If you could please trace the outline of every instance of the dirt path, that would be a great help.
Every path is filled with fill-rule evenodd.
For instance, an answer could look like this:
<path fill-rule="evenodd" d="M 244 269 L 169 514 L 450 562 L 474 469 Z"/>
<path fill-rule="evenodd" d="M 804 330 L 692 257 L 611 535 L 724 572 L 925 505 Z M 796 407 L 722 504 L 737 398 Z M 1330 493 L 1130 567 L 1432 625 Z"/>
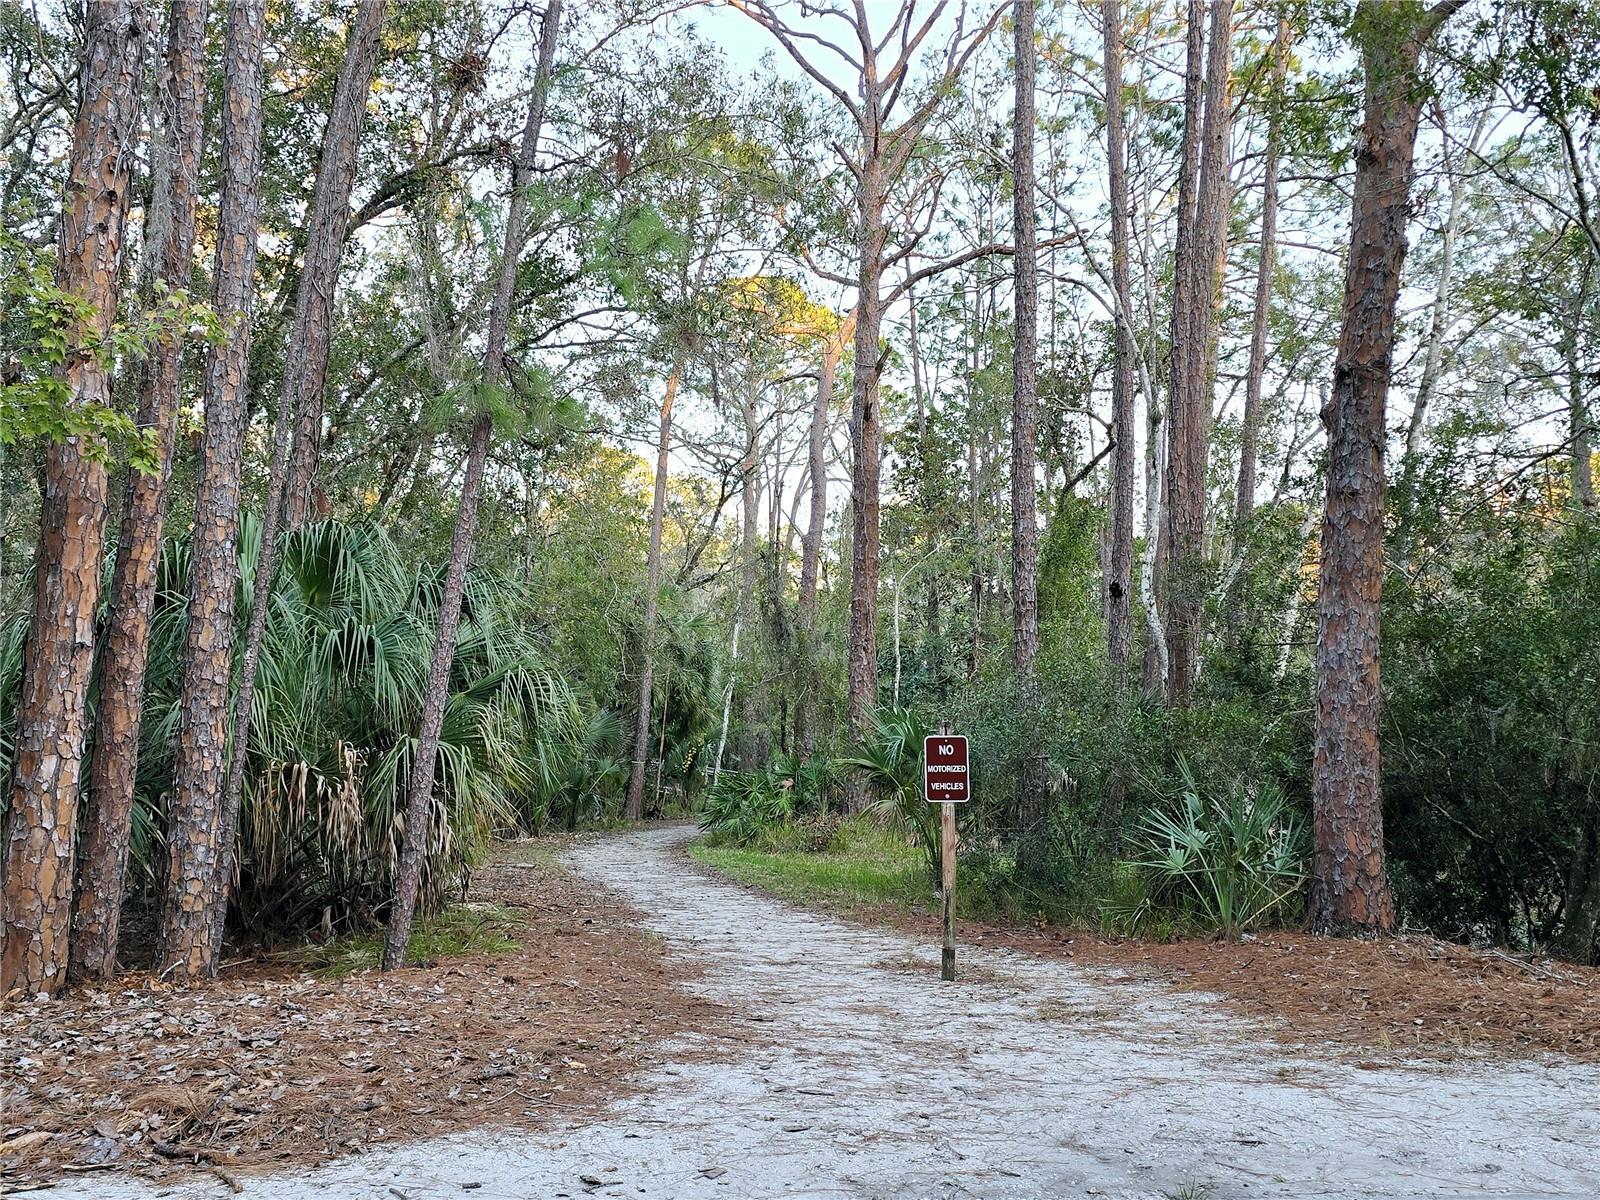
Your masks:
<path fill-rule="evenodd" d="M 805 913 L 692 872 L 673 849 L 690 831 L 669 828 L 626 835 L 579 849 L 574 865 L 635 903 L 672 950 L 705 962 L 704 992 L 745 1014 L 755 1044 L 734 1063 L 665 1065 L 601 1121 L 551 1135 L 482 1134 L 391 1148 L 295 1175 L 244 1178 L 244 1194 L 266 1200 L 419 1200 L 424 1197 L 524 1200 L 584 1196 L 746 1199 L 756 1197 L 1295 1197 L 1600 1196 L 1600 1067 L 1530 1064 L 1376 1070 L 1286 1052 L 1209 1009 L 1203 997 L 1093 979 L 1068 964 L 997 952 L 966 953 L 962 982 L 939 984 L 934 948 Z M 154 1190 L 101 1177 L 41 1195 L 102 1200 L 145 1200 Z M 227 1194 L 221 1183 L 198 1183 L 162 1193 L 189 1198 Z"/>

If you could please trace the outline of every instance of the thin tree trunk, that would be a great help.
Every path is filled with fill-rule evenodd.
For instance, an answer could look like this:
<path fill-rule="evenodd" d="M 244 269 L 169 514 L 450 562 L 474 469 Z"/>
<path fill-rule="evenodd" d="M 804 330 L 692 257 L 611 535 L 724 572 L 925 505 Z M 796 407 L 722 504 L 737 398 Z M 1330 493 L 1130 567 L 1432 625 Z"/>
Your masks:
<path fill-rule="evenodd" d="M 1108 657 L 1125 679 L 1132 649 L 1132 568 L 1134 537 L 1134 480 L 1136 466 L 1134 355 L 1129 254 L 1129 205 L 1126 174 L 1126 134 L 1123 123 L 1122 38 L 1120 0 L 1103 0 L 1109 195 L 1111 211 L 1111 264 L 1116 320 L 1115 356 L 1112 383 L 1114 448 L 1111 522 L 1112 530 L 1107 589 L 1107 631 Z"/>
<path fill-rule="evenodd" d="M 1140 576 L 1140 596 L 1148 633 L 1145 690 L 1151 696 L 1163 696 L 1170 669 L 1170 656 L 1166 631 L 1161 617 L 1158 593 L 1159 569 L 1159 530 L 1163 527 L 1164 507 L 1163 482 L 1165 478 L 1168 452 L 1168 425 L 1154 405 L 1153 391 L 1148 400 L 1151 417 L 1149 422 L 1150 458 L 1153 469 L 1147 472 L 1145 544 Z"/>
<path fill-rule="evenodd" d="M 969 533 L 972 557 L 969 582 L 971 605 L 969 678 L 976 678 L 981 665 L 983 600 L 985 592 L 983 566 L 981 514 L 982 488 L 979 464 L 977 383 L 983 327 L 982 291 L 975 285 L 973 314 L 968 402 L 966 461 L 969 496 Z"/>
<path fill-rule="evenodd" d="M 6 859 L 0 914 L 0 997 L 17 987 L 27 995 L 58 993 L 66 984 L 75 844 L 97 605 L 99 601 L 108 486 L 106 468 L 95 448 L 78 435 L 50 443 L 45 455 L 34 600 L 17 709 L 13 774 L 6 820 Z M 138 133 L 145 15 L 138 0 L 119 0 L 88 5 L 78 77 L 78 104 L 58 251 L 57 280 L 62 290 L 86 302 L 86 321 L 74 331 L 63 373 L 73 409 L 105 406 L 112 401 L 111 376 L 96 352 L 114 325 L 123 235 Z"/>
<path fill-rule="evenodd" d="M 853 310 L 835 335 L 824 342 L 809 436 L 810 505 L 807 531 L 802 546 L 802 564 L 799 588 L 799 606 L 801 626 L 807 633 L 815 630 L 822 544 L 825 529 L 827 505 L 827 472 L 825 454 L 837 369 L 844 345 L 853 337 L 856 315 Z"/>
<path fill-rule="evenodd" d="M 1379 629 L 1382 593 L 1385 489 L 1385 409 L 1395 335 L 1395 313 L 1406 242 L 1415 142 L 1423 87 L 1417 69 L 1420 52 L 1437 27 L 1464 0 L 1445 0 L 1428 10 L 1412 29 L 1403 31 L 1376 0 L 1364 0 L 1360 15 L 1364 17 L 1365 122 L 1357 152 L 1343 318 L 1330 398 L 1322 413 L 1330 437 L 1319 577 L 1313 777 L 1314 868 L 1311 901 L 1313 920 L 1321 927 L 1393 928 L 1395 911 L 1385 865 L 1381 795 L 1380 726 L 1381 685 Z"/>
<path fill-rule="evenodd" d="M 849 738 L 857 743 L 865 736 L 878 702 L 877 632 L 877 595 L 880 567 L 880 527 L 879 484 L 881 440 L 879 347 L 882 312 L 880 286 L 886 237 L 884 210 L 887 187 L 876 128 L 871 126 L 880 108 L 875 96 L 861 110 L 871 118 L 864 137 L 862 169 L 858 186 L 858 295 L 851 425 L 852 459 L 851 600 L 849 625 L 847 709 Z M 866 801 L 862 781 L 853 778 L 848 799 L 852 812 Z"/>
<path fill-rule="evenodd" d="M 1205 57 L 1204 0 L 1188 0 L 1185 27 L 1186 43 L 1182 134 L 1173 262 L 1173 288 L 1169 327 L 1167 410 L 1162 417 L 1147 411 L 1150 437 L 1149 459 L 1162 459 L 1160 485 L 1147 479 L 1147 496 L 1159 490 L 1164 502 L 1154 532 L 1154 551 L 1145 553 L 1150 562 L 1147 576 L 1161 610 L 1159 623 L 1164 633 L 1159 664 L 1155 644 L 1147 644 L 1144 668 L 1146 693 L 1170 697 L 1172 637 L 1167 587 L 1168 565 L 1173 554 L 1171 520 L 1174 491 L 1171 467 L 1175 424 L 1186 422 L 1186 387 L 1195 370 L 1193 366 L 1198 340 L 1192 328 L 1195 307 L 1193 269 L 1197 178 L 1200 157 Z M 1158 455 L 1155 439 L 1158 418 L 1162 448 Z"/>
<path fill-rule="evenodd" d="M 741 624 L 736 616 L 732 631 L 729 675 L 725 689 L 722 707 L 721 728 L 716 755 L 714 761 L 711 781 L 713 788 L 719 779 L 728 737 L 737 668 Z"/>
<path fill-rule="evenodd" d="M 1228 198 L 1231 43 L 1232 0 L 1212 0 L 1202 119 L 1198 137 L 1199 150 L 1188 237 L 1180 226 L 1175 278 L 1172 351 L 1172 394 L 1168 415 L 1168 464 L 1165 511 L 1168 549 L 1163 566 L 1169 647 L 1168 704 L 1184 707 L 1192 698 L 1198 658 L 1204 590 L 1201 578 L 1205 549 L 1206 481 L 1220 273 Z M 1200 4 L 1195 0 L 1190 4 L 1189 73 L 1186 88 L 1185 147 L 1190 147 L 1191 106 L 1200 104 L 1196 75 Z M 1188 184 L 1194 158 L 1185 153 L 1183 183 Z"/>
<path fill-rule="evenodd" d="M 1444 339 L 1451 317 L 1449 306 L 1456 246 L 1468 188 L 1458 173 L 1449 171 L 1450 200 L 1440 246 L 1440 265 L 1430 312 L 1423 366 L 1407 427 L 1405 445 L 1397 483 L 1396 552 L 1402 566 L 1409 556 L 1415 505 L 1415 475 L 1420 460 L 1421 442 L 1432 397 L 1444 361 Z M 1466 149 L 1469 157 L 1475 154 L 1487 122 L 1487 111 L 1478 118 Z"/>
<path fill-rule="evenodd" d="M 1579 340 L 1585 327 L 1584 318 L 1593 272 L 1593 261 L 1586 258 L 1572 302 L 1569 328 L 1561 340 L 1561 350 L 1567 378 L 1569 418 L 1569 453 L 1572 503 L 1580 513 L 1592 513 L 1596 507 L 1592 470 L 1594 435 L 1594 421 L 1579 357 Z"/>
<path fill-rule="evenodd" d="M 659 729 L 659 735 L 655 759 L 655 779 L 652 812 L 658 816 L 663 812 L 662 797 L 665 748 L 667 729 L 668 707 L 670 700 L 670 672 L 664 681 Z"/>
<path fill-rule="evenodd" d="M 1594 437 L 1594 424 L 1584 386 L 1584 376 L 1574 363 L 1568 372 L 1571 481 L 1572 495 L 1575 503 L 1582 511 L 1591 512 L 1596 509 L 1596 497 L 1593 483 L 1592 468 Z"/>
<path fill-rule="evenodd" d="M 229 0 L 221 159 L 223 174 L 215 268 L 215 311 L 227 335 L 208 356 L 205 384 L 205 433 L 191 544 L 191 584 L 173 788 L 168 827 L 168 871 L 160 934 L 160 959 L 164 973 L 184 981 L 215 975 L 220 953 L 219 938 L 230 884 L 225 794 L 242 464 L 248 409 L 247 379 L 260 203 L 259 191 L 262 81 L 265 28 L 265 0 Z"/>
<path fill-rule="evenodd" d="M 759 490 L 757 486 L 758 455 L 757 450 L 758 429 L 756 410 L 758 391 L 754 365 L 747 357 L 744 395 L 740 407 L 745 439 L 740 468 L 741 505 L 740 563 L 736 601 L 738 619 L 747 630 L 756 628 L 756 592 L 759 557 L 758 540 Z M 756 677 L 753 672 L 748 685 L 737 692 L 740 735 L 736 738 L 736 756 L 741 770 L 753 770 L 758 764 L 759 740 L 755 731 L 755 715 L 760 707 L 754 692 Z"/>
<path fill-rule="evenodd" d="M 810 503 L 807 530 L 802 543 L 802 559 L 798 601 L 803 660 L 808 674 L 815 671 L 817 660 L 816 627 L 819 579 L 827 510 L 827 469 L 825 455 L 838 366 L 844 347 L 854 335 L 856 316 L 854 309 L 842 322 L 837 332 L 824 339 L 809 434 Z M 811 720 L 811 701 L 813 689 L 808 682 L 796 697 L 795 742 L 798 754 L 809 760 L 815 749 L 815 733 Z"/>
<path fill-rule="evenodd" d="M 333 306 L 341 252 L 346 234 L 355 163 L 387 0 L 363 0 L 349 34 L 350 40 L 322 149 L 305 252 L 272 437 L 265 508 L 242 659 L 234 703 L 233 750 L 227 771 L 223 852 L 231 864 L 251 737 L 255 690 L 278 560 L 278 537 L 284 513 L 291 438 L 297 412 L 313 407 L 319 435 Z M 220 922 L 212 937 L 220 947 L 222 928 Z M 422 454 L 419 471 L 426 470 L 427 453 Z M 303 520 L 291 516 L 290 528 Z"/>
<path fill-rule="evenodd" d="M 1035 0 L 1018 0 L 1014 7 L 1015 101 L 1013 128 L 1014 210 L 1014 339 L 1011 473 L 1013 660 L 1023 725 L 1024 745 L 1014 814 L 1017 831 L 1024 836 L 1036 831 L 1043 818 L 1044 764 L 1038 748 L 1039 691 L 1036 672 L 1039 643 L 1037 489 L 1037 239 L 1034 172 Z"/>
<path fill-rule="evenodd" d="M 162 336 L 152 347 L 142 367 L 138 423 L 155 434 L 159 459 L 154 472 L 130 471 L 106 629 L 100 650 L 100 680 L 82 855 L 80 859 L 70 969 L 77 979 L 105 979 L 115 974 L 142 717 L 143 688 L 180 395 L 185 334 L 178 329 Z M 208 0 L 175 0 L 169 15 L 165 70 L 160 90 L 159 151 L 154 154 L 153 208 L 147 223 L 147 248 L 157 262 L 158 279 L 170 293 L 186 292 L 192 283 L 199 159 L 203 121 Z"/>
<path fill-rule="evenodd" d="M 648 554 L 643 637 L 643 660 L 639 683 L 638 706 L 629 783 L 624 806 L 624 818 L 631 821 L 643 819 L 643 801 L 652 699 L 655 631 L 657 623 L 662 560 L 661 551 L 666 505 L 673 409 L 682 368 L 681 361 L 675 361 L 667 380 L 660 410 L 658 441 Z"/>
<path fill-rule="evenodd" d="M 1300 618 L 1303 591 L 1300 575 L 1304 548 L 1316 525 L 1319 513 L 1314 499 L 1307 507 L 1296 545 L 1302 548 L 1302 554 L 1294 560 L 1294 573 L 1289 594 L 1285 600 L 1279 626 L 1281 632 L 1273 678 L 1275 683 L 1280 683 L 1286 675 L 1293 648 L 1293 635 Z"/>
<path fill-rule="evenodd" d="M 1247 371 L 1240 458 L 1235 495 L 1234 538 L 1238 554 L 1254 513 L 1262 387 L 1265 367 L 1275 255 L 1278 177 L 1282 108 L 1291 30 L 1286 14 L 1280 11 L 1273 49 L 1273 71 L 1265 149 L 1262 210 L 1252 332 Z M 1230 610 L 1236 623 L 1238 612 Z"/>
<path fill-rule="evenodd" d="M 467 570 L 469 564 L 492 425 L 492 413 L 484 410 L 474 422 L 444 588 L 440 603 L 439 625 L 413 759 L 400 856 L 381 969 L 388 971 L 403 965 L 411 931 L 432 822 L 434 773 Z M 504 246 L 488 328 L 483 371 L 484 386 L 493 389 L 503 386 L 509 321 L 521 253 L 526 241 L 526 210 L 552 72 L 561 0 L 548 0 L 541 27 L 538 63 L 521 146 L 513 173 Z"/>
<path fill-rule="evenodd" d="M 286 348 L 284 379 L 280 403 L 290 407 L 295 426 L 284 504 L 284 521 L 291 530 L 305 523 L 312 511 L 321 444 L 326 372 L 335 295 L 357 156 L 388 0 L 362 0 L 348 31 L 348 44 L 324 138 L 304 256 L 304 264 L 297 289 L 294 325 Z"/>

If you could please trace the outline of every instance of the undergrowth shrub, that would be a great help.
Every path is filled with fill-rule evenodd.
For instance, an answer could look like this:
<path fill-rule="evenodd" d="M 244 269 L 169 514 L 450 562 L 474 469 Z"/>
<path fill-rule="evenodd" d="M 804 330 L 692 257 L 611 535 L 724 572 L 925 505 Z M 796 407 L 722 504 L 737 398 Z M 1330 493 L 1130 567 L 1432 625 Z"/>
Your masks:
<path fill-rule="evenodd" d="M 1295 918 L 1300 909 L 1307 875 L 1304 828 L 1298 814 L 1288 805 L 1277 786 L 1269 782 L 1251 786 L 1236 780 L 1220 790 L 1202 791 L 1186 761 L 1179 760 L 1179 772 L 1185 783 L 1175 806 L 1151 808 L 1143 815 L 1135 841 L 1138 856 L 1123 865 L 1135 878 L 1119 880 L 1122 896 L 1107 899 L 1107 914 L 1134 932 L 1154 921 L 1170 921 L 1174 913 L 1185 914 L 1231 938 L 1248 928 Z"/>
<path fill-rule="evenodd" d="M 706 791 L 702 801 L 700 825 L 714 844 L 748 846 L 756 841 L 771 828 L 786 825 L 793 815 L 792 781 L 770 768 L 751 771 L 724 771 Z"/>

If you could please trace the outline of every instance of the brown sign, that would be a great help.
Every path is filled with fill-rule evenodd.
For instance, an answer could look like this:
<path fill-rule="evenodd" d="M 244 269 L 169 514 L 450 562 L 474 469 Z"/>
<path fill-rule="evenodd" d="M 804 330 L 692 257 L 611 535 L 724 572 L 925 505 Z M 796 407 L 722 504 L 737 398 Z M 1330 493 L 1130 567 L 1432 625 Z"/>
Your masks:
<path fill-rule="evenodd" d="M 924 741 L 924 790 L 926 800 L 931 803 L 960 803 L 970 800 L 968 742 L 963 735 L 938 734 L 926 737 Z"/>

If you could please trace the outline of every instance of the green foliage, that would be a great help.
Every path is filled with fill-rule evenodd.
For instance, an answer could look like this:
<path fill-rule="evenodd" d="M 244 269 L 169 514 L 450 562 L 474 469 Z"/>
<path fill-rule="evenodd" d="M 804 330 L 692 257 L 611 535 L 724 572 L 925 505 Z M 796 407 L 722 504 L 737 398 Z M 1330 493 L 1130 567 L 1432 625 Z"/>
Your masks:
<path fill-rule="evenodd" d="M 866 810 L 894 827 L 906 828 L 923 850 L 930 878 L 937 878 L 940 850 L 939 823 L 933 806 L 923 799 L 921 784 L 923 739 L 930 730 L 910 709 L 888 708 L 874 714 L 872 728 L 853 754 L 840 760 L 842 766 L 863 772 L 874 797 Z"/>
<path fill-rule="evenodd" d="M 89 359 L 109 374 L 121 360 L 144 353 L 159 337 L 184 337 L 192 327 L 213 338 L 218 330 L 209 306 L 191 302 L 183 292 L 158 291 L 156 306 L 127 323 L 113 324 L 104 338 L 93 333 L 98 318 L 94 306 L 84 297 L 59 288 L 48 257 L 0 231 L 0 309 L 6 312 L 7 340 L 14 342 L 5 378 L 0 379 L 0 443 L 13 444 L 32 437 L 58 443 L 79 438 L 86 457 L 103 462 L 119 456 L 139 471 L 154 471 L 158 465 L 159 451 L 152 430 L 141 430 L 130 416 L 106 404 L 81 402 L 68 378 L 68 369 Z"/>
<path fill-rule="evenodd" d="M 420 712 L 435 638 L 442 572 L 407 567 L 388 535 L 375 525 L 326 521 L 285 533 L 262 655 L 240 824 L 238 915 L 256 933 L 312 928 L 360 929 L 376 916 L 390 894 Z M 595 711 L 549 666 L 526 624 L 526 597 L 518 585 L 488 570 L 469 572 L 445 712 L 424 866 L 424 899 L 436 907 L 498 827 L 538 828 L 551 812 L 590 815 L 611 800 L 622 778 L 615 716 Z M 164 863 L 162 797 L 170 789 L 182 680 L 188 553 L 184 539 L 167 541 L 158 572 L 136 797 L 134 879 L 154 886 Z M 8 768 L 15 733 L 12 702 L 20 672 L 22 613 L 6 629 L 0 645 L 0 769 Z M 239 655 L 259 543 L 260 523 L 251 516 L 240 530 Z"/>
<path fill-rule="evenodd" d="M 1139 847 L 1142 857 L 1128 864 L 1145 874 L 1151 891 L 1133 910 L 1121 915 L 1136 929 L 1160 905 L 1194 906 L 1204 922 L 1232 939 L 1248 928 L 1292 916 L 1306 879 L 1303 824 L 1273 784 L 1252 787 L 1236 781 L 1222 791 L 1203 796 L 1188 763 L 1179 761 L 1184 788 L 1174 809 L 1154 808 L 1146 812 L 1140 824 Z"/>
<path fill-rule="evenodd" d="M 1583 932 L 1585 885 L 1600 868 L 1594 833 L 1600 826 L 1600 522 L 1578 512 L 1563 516 L 1551 504 L 1565 482 L 1533 472 L 1514 495 L 1499 491 L 1491 504 L 1468 488 L 1433 493 L 1420 506 L 1417 560 L 1409 575 L 1391 579 L 1386 588 L 1385 824 L 1398 893 L 1412 918 L 1453 938 L 1525 945 L 1557 945 L 1578 958 L 1593 957 L 1600 949 Z"/>
<path fill-rule="evenodd" d="M 724 771 L 704 795 L 700 825 L 716 844 L 747 845 L 758 839 L 768 828 L 788 822 L 794 812 L 792 790 L 788 779 L 769 768 L 755 771 Z"/>

